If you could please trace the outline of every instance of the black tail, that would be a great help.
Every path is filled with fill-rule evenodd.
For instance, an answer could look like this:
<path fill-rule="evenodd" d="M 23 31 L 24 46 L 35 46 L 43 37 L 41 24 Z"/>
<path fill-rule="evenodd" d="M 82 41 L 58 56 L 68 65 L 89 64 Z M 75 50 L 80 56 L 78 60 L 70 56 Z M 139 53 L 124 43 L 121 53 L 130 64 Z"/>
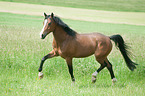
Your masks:
<path fill-rule="evenodd" d="M 117 35 L 112 35 L 114 36 L 110 36 L 110 39 L 114 41 L 116 46 L 118 47 L 120 51 L 123 56 L 126 63 L 129 69 L 132 71 L 137 68 L 136 67 L 135 65 L 138 65 L 132 61 L 129 57 L 130 56 L 130 52 L 128 51 L 128 47 L 124 41 L 122 37 L 123 36 Z"/>

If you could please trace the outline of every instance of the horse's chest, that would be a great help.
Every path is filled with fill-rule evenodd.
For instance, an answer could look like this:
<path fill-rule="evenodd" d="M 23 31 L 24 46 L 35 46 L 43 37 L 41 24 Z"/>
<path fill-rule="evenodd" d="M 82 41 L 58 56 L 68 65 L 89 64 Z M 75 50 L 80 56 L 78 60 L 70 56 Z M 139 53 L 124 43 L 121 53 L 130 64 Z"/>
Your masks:
<path fill-rule="evenodd" d="M 53 48 L 56 52 L 57 53 L 59 53 L 57 54 L 63 58 L 73 57 L 73 56 L 75 52 L 75 47 L 71 45 L 73 44 L 70 42 L 63 42 L 62 44 L 54 43 Z"/>
<path fill-rule="evenodd" d="M 63 58 L 72 57 L 71 54 L 72 53 L 68 50 L 63 49 L 59 48 L 58 51 L 59 55 Z"/>
<path fill-rule="evenodd" d="M 61 58 L 73 57 L 74 50 L 72 50 L 72 48 L 66 46 L 64 47 L 60 46 L 62 47 L 57 48 L 57 53 L 58 51 L 59 56 L 63 57 Z"/>

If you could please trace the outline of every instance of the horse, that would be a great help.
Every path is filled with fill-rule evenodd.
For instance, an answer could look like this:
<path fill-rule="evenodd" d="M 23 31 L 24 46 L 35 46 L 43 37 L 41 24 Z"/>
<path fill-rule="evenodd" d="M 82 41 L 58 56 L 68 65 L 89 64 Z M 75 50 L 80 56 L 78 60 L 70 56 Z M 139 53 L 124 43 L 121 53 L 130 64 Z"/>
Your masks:
<path fill-rule="evenodd" d="M 94 54 L 96 61 L 98 61 L 99 64 L 100 62 L 100 66 L 92 75 L 92 83 L 95 83 L 96 81 L 97 75 L 100 71 L 106 67 L 110 73 L 113 84 L 118 80 L 115 77 L 113 70 L 112 65 L 107 58 L 112 49 L 113 44 L 112 46 L 111 40 L 114 41 L 116 46 L 117 46 L 125 60 L 127 67 L 132 71 L 135 69 L 137 64 L 132 61 L 129 56 L 130 56 L 128 49 L 128 46 L 124 41 L 121 35 L 117 34 L 118 35 L 106 36 L 100 33 L 96 33 L 80 34 L 73 30 L 65 23 L 58 17 L 51 13 L 51 15 L 47 15 L 45 12 L 44 15 L 45 19 L 44 17 L 43 27 L 40 33 L 40 37 L 41 39 L 45 39 L 45 38 L 48 34 L 52 32 L 53 34 L 53 40 L 52 47 L 53 45 L 53 50 L 41 59 L 39 70 L 38 68 L 39 74 L 38 73 L 39 79 L 42 79 L 43 77 L 42 68 L 44 63 L 46 59 L 49 59 L 54 57 L 61 56 L 64 60 L 65 58 L 68 68 L 72 81 L 73 82 L 75 82 L 75 79 L 73 73 L 72 59 L 75 58 L 82 58 L 90 56 Z"/>

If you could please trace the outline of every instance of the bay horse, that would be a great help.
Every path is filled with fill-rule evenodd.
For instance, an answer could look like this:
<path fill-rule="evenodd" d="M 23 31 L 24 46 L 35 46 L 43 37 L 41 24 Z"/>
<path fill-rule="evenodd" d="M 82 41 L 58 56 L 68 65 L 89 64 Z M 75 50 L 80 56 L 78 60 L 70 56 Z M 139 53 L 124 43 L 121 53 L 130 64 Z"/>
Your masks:
<path fill-rule="evenodd" d="M 112 65 L 107 58 L 112 49 L 112 45 L 111 40 L 113 40 L 123 56 L 125 61 L 128 68 L 132 71 L 135 69 L 137 64 L 132 61 L 129 56 L 129 52 L 127 48 L 128 48 L 121 35 L 106 36 L 100 33 L 99 33 L 79 34 L 73 30 L 58 17 L 51 13 L 51 15 L 47 15 L 45 12 L 44 15 L 45 19 L 44 19 L 42 31 L 40 33 L 40 38 L 43 39 L 51 32 L 53 33 L 53 44 L 52 42 L 53 49 L 51 52 L 42 58 L 39 69 L 38 68 L 39 74 L 39 79 L 43 78 L 42 68 L 45 60 L 51 58 L 58 56 L 60 56 L 65 59 L 68 66 L 69 71 L 72 81 L 75 82 L 75 79 L 73 73 L 72 59 L 75 58 L 81 58 L 90 56 L 94 54 L 94 55 L 96 59 L 100 64 L 101 65 L 99 69 L 92 74 L 92 83 L 95 83 L 96 81 L 97 74 L 104 68 L 107 67 L 108 71 L 109 70 L 113 84 L 118 80 L 115 77 L 112 67 Z"/>

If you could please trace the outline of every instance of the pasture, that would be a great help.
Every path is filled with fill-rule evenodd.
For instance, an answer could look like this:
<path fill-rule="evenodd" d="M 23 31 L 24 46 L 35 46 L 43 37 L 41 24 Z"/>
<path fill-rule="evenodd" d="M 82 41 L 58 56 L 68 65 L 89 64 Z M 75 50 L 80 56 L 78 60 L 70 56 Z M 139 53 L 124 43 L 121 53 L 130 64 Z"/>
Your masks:
<path fill-rule="evenodd" d="M 121 96 L 123 95 L 128 96 L 132 95 L 133 96 L 144 96 L 145 94 L 144 89 L 145 91 L 145 59 L 144 61 L 145 55 L 145 41 L 145 26 L 137 25 L 120 24 L 106 23 L 93 22 L 77 20 L 65 19 L 61 19 L 65 22 L 73 29 L 80 33 L 99 32 L 109 36 L 114 34 L 118 34 L 122 35 L 125 41 L 131 46 L 130 50 L 132 51 L 133 55 L 132 60 L 139 64 L 134 72 L 131 72 L 127 67 L 119 51 L 114 46 L 113 50 L 109 56 L 109 60 L 113 65 L 114 72 L 118 81 L 115 86 L 112 86 L 110 75 L 106 68 L 99 73 L 95 84 L 91 84 L 91 76 L 94 71 L 99 68 L 99 64 L 95 61 L 94 56 L 88 57 L 89 58 L 75 59 L 73 60 L 74 74 L 76 81 L 75 85 L 71 84 L 71 80 L 66 63 L 63 59 L 59 57 L 47 60 L 45 63 L 43 68 L 44 78 L 41 80 L 38 79 L 38 68 L 42 57 L 52 50 L 52 33 L 48 35 L 45 40 L 41 40 L 39 34 L 42 28 L 43 24 L 42 24 L 44 17 L 40 16 L 36 16 L 20 14 L 14 14 L 10 13 L 0 12 L 0 74 L 0 95 L 5 95 L 9 96 L 10 95 L 17 96 L 21 95 L 24 96 L 31 95 L 35 96 L 39 95 L 52 96 L 97 96 Z M 144 21 L 140 21 L 141 23 Z"/>
<path fill-rule="evenodd" d="M 17 2 L 36 4 L 47 5 L 57 6 L 68 7 L 88 9 L 102 10 L 115 11 L 122 11 L 135 12 L 133 11 L 138 12 L 145 12 L 144 8 L 145 10 L 145 1 L 143 0 L 124 0 L 126 1 L 118 0 L 78 0 L 80 1 L 76 0 L 60 0 L 62 1 L 56 0 L 40 0 L 42 1 L 36 0 L 0 0 L 2 1 Z"/>

